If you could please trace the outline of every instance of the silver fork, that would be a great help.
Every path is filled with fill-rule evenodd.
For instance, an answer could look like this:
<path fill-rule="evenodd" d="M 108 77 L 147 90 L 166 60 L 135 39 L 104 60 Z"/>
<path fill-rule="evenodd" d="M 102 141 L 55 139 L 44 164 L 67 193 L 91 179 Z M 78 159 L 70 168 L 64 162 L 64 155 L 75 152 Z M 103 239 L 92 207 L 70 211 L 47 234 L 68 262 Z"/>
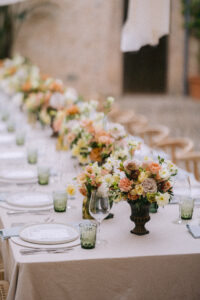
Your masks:
<path fill-rule="evenodd" d="M 52 254 L 66 253 L 73 250 L 75 248 L 71 247 L 67 247 L 69 248 L 39 248 L 25 249 L 21 249 L 20 252 L 22 255 L 29 255 L 45 253 Z"/>
<path fill-rule="evenodd" d="M 8 210 L 7 215 L 14 215 L 29 214 L 34 214 L 41 215 L 46 214 L 52 211 L 50 210 L 52 209 L 47 209 L 49 210 L 34 210 L 36 211 L 32 210 L 18 211 L 9 211 Z"/>

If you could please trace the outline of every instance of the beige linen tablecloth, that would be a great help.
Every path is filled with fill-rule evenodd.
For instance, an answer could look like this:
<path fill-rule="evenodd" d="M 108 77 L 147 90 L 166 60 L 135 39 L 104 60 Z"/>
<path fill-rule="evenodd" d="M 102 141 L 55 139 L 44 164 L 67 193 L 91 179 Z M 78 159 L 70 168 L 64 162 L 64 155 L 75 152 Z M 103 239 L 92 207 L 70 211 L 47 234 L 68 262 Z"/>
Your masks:
<path fill-rule="evenodd" d="M 10 282 L 10 288 L 8 300 L 54 300 L 71 299 L 80 300 L 85 299 L 89 300 L 98 299 L 113 300 L 124 299 L 131 300 L 160 299 L 190 300 L 200 299 L 200 286 L 199 282 L 200 274 L 200 239 L 193 239 L 184 225 L 176 225 L 172 222 L 178 217 L 178 205 L 169 205 L 164 208 L 159 208 L 159 213 L 151 215 L 151 220 L 145 226 L 150 230 L 150 234 L 143 236 L 137 236 L 130 233 L 134 225 L 130 220 L 130 206 L 124 202 L 113 206 L 114 219 L 103 221 L 101 231 L 101 237 L 106 240 L 107 244 L 98 246 L 91 250 L 84 250 L 79 247 L 70 252 L 63 254 L 44 254 L 28 256 L 22 256 L 19 252 L 21 247 L 15 244 L 10 240 L 4 241 L 2 248 L 6 277 Z M 52 212 L 50 216 L 57 222 L 67 223 L 72 221 L 78 223 L 81 219 L 81 195 L 70 203 L 77 208 L 69 210 L 65 213 L 56 213 Z M 42 222 L 47 216 L 37 216 L 31 215 L 8 217 L 4 209 L 0 209 L 2 225 L 8 228 L 12 223 L 21 222 Z M 199 208 L 195 208 L 195 220 L 200 214 Z"/>
<path fill-rule="evenodd" d="M 65 254 L 44 254 L 28 256 L 22 256 L 19 251 L 21 247 L 9 240 L 2 242 L 2 252 L 5 268 L 5 277 L 10 283 L 8 300 L 116 300 L 171 300 L 188 299 L 195 300 L 200 299 L 200 264 L 200 239 L 193 239 L 184 225 L 176 225 L 172 222 L 178 217 L 178 205 L 169 205 L 165 209 L 160 208 L 158 213 L 151 216 L 151 221 L 145 226 L 150 230 L 150 234 L 142 237 L 133 235 L 130 231 L 134 225 L 130 220 L 130 208 L 126 201 L 113 206 L 114 219 L 106 220 L 101 225 L 101 235 L 103 239 L 107 240 L 107 244 L 98 246 L 91 250 L 84 250 L 79 247 Z M 0 192 L 5 191 L 15 192 L 25 190 L 51 192 L 71 180 L 78 171 L 75 160 L 70 159 L 70 153 L 61 154 L 57 153 L 52 149 L 54 142 L 47 137 L 35 141 L 43 152 L 42 161 L 57 167 L 57 163 L 61 162 L 64 173 L 62 185 L 58 183 L 54 177 L 51 184 L 45 187 L 10 186 L 0 185 Z M 65 213 L 51 213 L 47 215 L 32 215 L 8 216 L 5 209 L 0 207 L 1 227 L 6 228 L 18 223 L 44 222 L 48 216 L 55 222 L 67 223 L 72 222 L 81 222 L 82 196 L 78 194 L 76 200 L 70 201 L 70 205 L 74 206 L 74 209 L 69 210 Z M 200 216 L 200 209 L 196 207 L 194 219 Z M 62 154 L 62 160 L 58 158 Z"/>

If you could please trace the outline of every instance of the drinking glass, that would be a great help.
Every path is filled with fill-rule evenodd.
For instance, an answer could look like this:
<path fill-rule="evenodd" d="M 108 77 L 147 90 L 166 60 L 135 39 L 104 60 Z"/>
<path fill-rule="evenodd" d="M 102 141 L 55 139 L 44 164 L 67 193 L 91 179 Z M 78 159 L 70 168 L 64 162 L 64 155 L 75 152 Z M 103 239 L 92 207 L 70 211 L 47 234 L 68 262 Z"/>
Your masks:
<path fill-rule="evenodd" d="M 190 177 L 186 174 L 182 174 L 174 183 L 174 195 L 177 197 L 179 206 L 179 218 L 174 222 L 177 224 L 182 224 L 184 219 L 182 216 L 182 213 L 184 209 L 184 203 L 188 202 L 192 203 L 191 194 L 191 186 Z"/>
<path fill-rule="evenodd" d="M 67 200 L 68 196 L 66 192 L 64 191 L 55 191 L 53 194 L 54 210 L 57 212 L 65 212 L 67 207 Z"/>
<path fill-rule="evenodd" d="M 179 205 L 180 215 L 182 220 L 188 220 L 192 219 L 193 212 L 194 206 L 194 199 L 190 197 L 186 197 L 188 198 L 182 198 L 180 201 Z"/>
<path fill-rule="evenodd" d="M 23 146 L 25 142 L 25 131 L 21 130 L 18 130 L 16 133 L 16 144 L 19 146 Z"/>
<path fill-rule="evenodd" d="M 93 223 L 89 222 L 91 223 L 82 223 L 79 225 L 80 231 L 80 233 L 81 247 L 85 249 L 91 249 L 95 248 L 96 240 L 96 233 L 97 225 Z"/>
<path fill-rule="evenodd" d="M 10 133 L 15 131 L 15 123 L 14 122 L 10 120 L 9 122 L 8 120 L 7 127 L 7 131 L 10 132 Z"/>
<path fill-rule="evenodd" d="M 100 226 L 102 221 L 108 216 L 110 211 L 110 207 L 109 198 L 103 195 L 102 195 L 97 191 L 93 191 L 91 195 L 89 206 L 89 210 L 90 214 L 97 222 L 98 226 L 97 243 L 99 243 L 101 242 L 100 237 Z"/>
<path fill-rule="evenodd" d="M 36 164 L 37 162 L 38 156 L 38 152 L 36 148 L 28 148 L 27 153 L 27 159 L 29 164 Z"/>
<path fill-rule="evenodd" d="M 38 183 L 41 185 L 48 185 L 49 181 L 50 172 L 50 168 L 45 166 L 39 166 L 38 169 Z"/>

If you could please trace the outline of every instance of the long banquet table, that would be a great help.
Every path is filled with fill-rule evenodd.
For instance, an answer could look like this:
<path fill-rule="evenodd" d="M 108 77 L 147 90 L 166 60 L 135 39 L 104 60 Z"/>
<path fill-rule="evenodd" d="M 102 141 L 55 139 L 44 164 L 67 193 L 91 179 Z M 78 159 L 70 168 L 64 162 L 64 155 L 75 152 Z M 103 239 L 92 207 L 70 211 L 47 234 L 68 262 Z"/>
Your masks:
<path fill-rule="evenodd" d="M 103 222 L 101 228 L 101 235 L 108 243 L 97 245 L 95 249 L 87 250 L 81 249 L 79 245 L 74 250 L 60 254 L 40 254 L 28 256 L 21 255 L 19 251 L 22 247 L 14 243 L 11 239 L 3 241 L 1 245 L 2 254 L 5 267 L 5 277 L 10 283 L 8 300 L 54 300 L 71 299 L 80 300 L 84 299 L 91 300 L 96 299 L 113 300 L 138 300 L 153 299 L 170 300 L 189 299 L 193 300 L 200 299 L 200 286 L 199 282 L 200 274 L 200 239 L 193 239 L 184 225 L 177 225 L 173 223 L 178 217 L 178 204 L 173 204 L 159 209 L 158 214 L 151 214 L 151 220 L 145 225 L 151 233 L 145 236 L 136 236 L 129 233 L 134 224 L 130 220 L 130 206 L 125 202 L 121 202 L 113 207 L 114 218 Z M 53 212 L 43 215 L 26 214 L 22 216 L 8 216 L 5 209 L 0 206 L 1 228 L 7 228 L 19 223 L 23 224 L 42 222 L 48 217 L 54 222 L 65 223 L 80 223 L 82 216 L 82 196 L 77 193 L 75 200 L 70 200 L 71 209 L 64 213 L 57 213 Z M 63 166 L 66 170 L 65 177 L 66 182 L 75 176 L 78 170 L 70 156 L 66 151 Z M 10 186 L 0 185 L 0 192 L 5 191 L 13 192 L 27 189 L 25 186 Z M 35 185 L 34 190 L 47 192 L 51 192 L 57 187 L 57 183 L 53 182 L 48 187 Z M 198 221 L 200 214 L 199 208 L 195 206 L 194 219 Z M 52 146 L 54 142 L 49 137 L 45 137 L 43 142 Z"/>

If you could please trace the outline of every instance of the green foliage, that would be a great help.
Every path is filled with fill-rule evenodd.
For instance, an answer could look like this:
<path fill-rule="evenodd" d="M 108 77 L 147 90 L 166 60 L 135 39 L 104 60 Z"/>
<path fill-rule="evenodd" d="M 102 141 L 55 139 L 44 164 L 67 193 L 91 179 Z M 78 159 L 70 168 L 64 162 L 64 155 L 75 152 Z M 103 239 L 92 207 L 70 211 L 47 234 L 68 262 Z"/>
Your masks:
<path fill-rule="evenodd" d="M 189 10 L 190 20 L 188 25 L 186 24 L 184 25 L 189 26 L 190 31 L 193 36 L 200 40 L 200 0 L 190 0 L 189 6 Z M 183 6 L 183 13 L 185 13 L 186 9 L 186 1 L 184 0 L 182 0 Z"/>

